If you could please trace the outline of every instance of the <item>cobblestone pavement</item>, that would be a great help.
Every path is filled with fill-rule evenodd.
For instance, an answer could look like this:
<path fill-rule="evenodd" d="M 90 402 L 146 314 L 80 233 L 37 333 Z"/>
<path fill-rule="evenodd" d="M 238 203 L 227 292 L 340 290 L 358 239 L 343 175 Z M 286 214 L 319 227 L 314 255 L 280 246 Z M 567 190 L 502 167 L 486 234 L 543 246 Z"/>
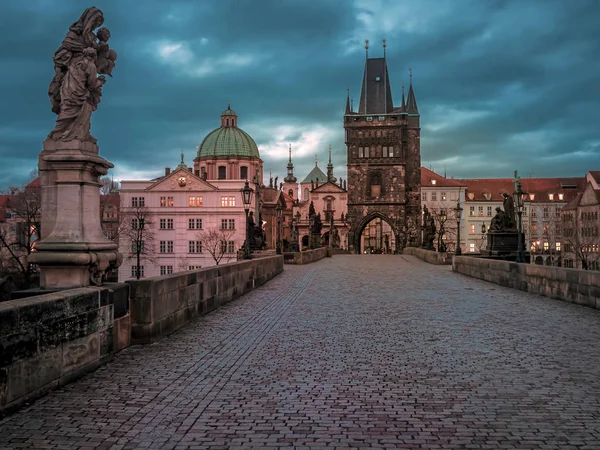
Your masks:
<path fill-rule="evenodd" d="M 600 449 L 600 311 L 504 288 L 452 273 L 449 267 L 429 265 L 409 256 L 347 255 L 304 266 L 286 266 L 284 275 L 152 346 L 127 348 L 110 364 L 0 422 L 0 448 L 124 449 L 143 448 L 164 449 L 273 448 L 317 449 L 326 448 L 443 448 Z"/>

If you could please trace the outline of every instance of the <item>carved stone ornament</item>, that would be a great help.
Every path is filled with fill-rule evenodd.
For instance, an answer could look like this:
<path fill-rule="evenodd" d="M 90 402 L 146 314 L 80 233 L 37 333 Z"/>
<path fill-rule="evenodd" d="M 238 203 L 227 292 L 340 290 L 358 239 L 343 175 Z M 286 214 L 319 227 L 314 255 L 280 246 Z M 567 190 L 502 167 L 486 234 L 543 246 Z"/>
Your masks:
<path fill-rule="evenodd" d="M 185 187 L 187 182 L 186 177 L 184 176 L 180 176 L 178 179 L 178 183 L 180 187 Z"/>

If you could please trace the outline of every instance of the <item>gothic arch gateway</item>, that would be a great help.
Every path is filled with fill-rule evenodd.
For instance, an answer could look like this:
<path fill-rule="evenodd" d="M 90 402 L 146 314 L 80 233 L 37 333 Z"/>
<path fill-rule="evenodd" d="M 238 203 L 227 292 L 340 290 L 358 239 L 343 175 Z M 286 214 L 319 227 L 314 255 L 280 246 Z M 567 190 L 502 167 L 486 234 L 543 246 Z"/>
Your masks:
<path fill-rule="evenodd" d="M 397 253 L 397 244 L 401 242 L 403 234 L 396 229 L 394 222 L 384 215 L 378 212 L 374 212 L 366 216 L 358 223 L 354 237 L 354 246 L 356 253 Z"/>

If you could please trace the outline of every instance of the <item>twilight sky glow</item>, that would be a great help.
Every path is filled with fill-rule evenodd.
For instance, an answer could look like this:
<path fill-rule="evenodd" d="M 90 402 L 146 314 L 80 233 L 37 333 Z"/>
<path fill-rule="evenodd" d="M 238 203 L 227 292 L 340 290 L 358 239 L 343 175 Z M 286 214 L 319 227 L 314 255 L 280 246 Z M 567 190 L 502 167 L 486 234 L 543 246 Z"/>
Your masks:
<path fill-rule="evenodd" d="M 357 105 L 364 62 L 364 39 L 371 41 L 370 56 L 382 56 L 381 39 L 387 39 L 388 63 L 395 105 L 400 103 L 402 81 L 408 81 L 408 70 L 411 66 L 422 127 L 422 164 L 453 177 L 510 177 L 516 168 L 522 176 L 582 176 L 588 170 L 600 170 L 600 31 L 600 0 L 459 0 L 319 0 L 167 0 L 96 0 L 93 4 L 74 0 L 4 0 L 0 5 L 0 27 L 4 36 L 0 50 L 0 96 L 6 105 L 0 111 L 0 188 L 23 182 L 36 163 L 42 142 L 55 123 L 46 91 L 53 74 L 52 56 L 72 23 L 92 4 L 101 9 L 112 35 L 110 44 L 118 53 L 117 66 L 105 86 L 103 100 L 92 118 L 92 134 L 98 139 L 101 155 L 115 164 L 115 180 L 161 176 L 165 166 L 176 167 L 182 151 L 189 166 L 204 135 L 219 125 L 219 116 L 229 100 L 239 116 L 239 126 L 256 139 L 266 171 L 282 177 L 287 161 L 288 142 L 292 144 L 296 176 L 303 179 L 313 165 L 316 152 L 325 171 L 328 145 L 332 144 L 336 176 L 345 177 L 345 150 L 342 121 L 347 84 Z"/>

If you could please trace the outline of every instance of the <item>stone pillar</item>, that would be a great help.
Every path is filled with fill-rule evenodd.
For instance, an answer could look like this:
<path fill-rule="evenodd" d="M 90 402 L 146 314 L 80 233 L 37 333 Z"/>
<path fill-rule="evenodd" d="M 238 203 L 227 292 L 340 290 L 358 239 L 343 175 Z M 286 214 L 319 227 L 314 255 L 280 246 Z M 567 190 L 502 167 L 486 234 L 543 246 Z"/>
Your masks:
<path fill-rule="evenodd" d="M 101 230 L 99 178 L 107 173 L 112 164 L 98 155 L 98 146 L 92 143 L 73 140 L 65 142 L 47 139 L 39 156 L 39 166 L 42 190 L 42 240 L 36 244 L 36 251 L 29 256 L 28 262 L 36 264 L 40 267 L 40 287 L 47 289 L 68 289 L 88 286 L 92 284 L 101 284 L 103 272 L 112 267 L 118 267 L 122 261 L 122 255 L 117 252 L 117 245 L 106 238 Z"/>

